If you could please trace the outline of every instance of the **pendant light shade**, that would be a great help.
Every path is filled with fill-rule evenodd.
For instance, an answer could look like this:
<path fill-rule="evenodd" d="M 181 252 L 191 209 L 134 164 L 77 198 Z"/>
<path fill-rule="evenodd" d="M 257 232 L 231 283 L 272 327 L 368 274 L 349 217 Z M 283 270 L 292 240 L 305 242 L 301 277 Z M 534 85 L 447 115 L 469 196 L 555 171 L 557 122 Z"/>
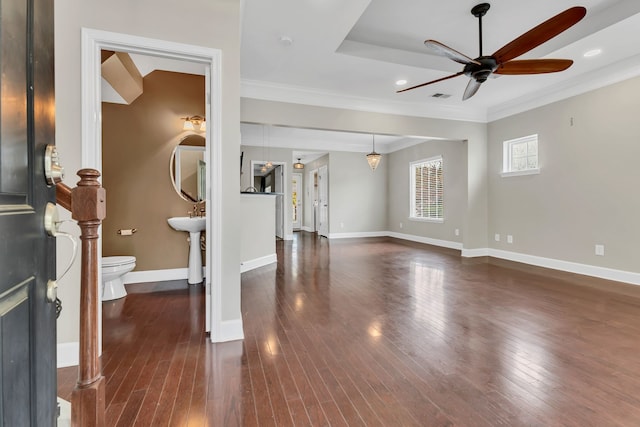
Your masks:
<path fill-rule="evenodd" d="M 304 164 L 300 162 L 301 158 L 298 158 L 298 162 L 294 163 L 293 166 L 294 169 L 304 169 Z"/>
<path fill-rule="evenodd" d="M 375 135 L 372 135 L 373 147 L 373 149 L 371 153 L 367 154 L 367 159 L 368 163 L 372 170 L 373 172 L 377 168 L 380 162 L 381 158 L 381 154 L 377 153 L 375 150 Z"/>

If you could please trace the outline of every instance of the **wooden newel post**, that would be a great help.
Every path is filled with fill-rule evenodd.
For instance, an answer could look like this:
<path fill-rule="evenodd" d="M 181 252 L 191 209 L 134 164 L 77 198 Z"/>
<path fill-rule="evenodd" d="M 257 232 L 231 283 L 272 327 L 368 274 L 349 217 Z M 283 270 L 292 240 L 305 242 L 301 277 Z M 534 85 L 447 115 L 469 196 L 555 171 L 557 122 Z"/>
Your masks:
<path fill-rule="evenodd" d="M 101 373 L 98 336 L 99 288 L 98 265 L 98 229 L 106 213 L 106 193 L 98 181 L 100 173 L 93 169 L 81 169 L 77 174 L 82 178 L 71 192 L 72 219 L 76 219 L 81 230 L 82 252 L 80 308 L 80 347 L 78 380 L 71 397 L 72 413 L 72 426 L 83 427 L 103 427 L 105 422 L 105 380 Z"/>

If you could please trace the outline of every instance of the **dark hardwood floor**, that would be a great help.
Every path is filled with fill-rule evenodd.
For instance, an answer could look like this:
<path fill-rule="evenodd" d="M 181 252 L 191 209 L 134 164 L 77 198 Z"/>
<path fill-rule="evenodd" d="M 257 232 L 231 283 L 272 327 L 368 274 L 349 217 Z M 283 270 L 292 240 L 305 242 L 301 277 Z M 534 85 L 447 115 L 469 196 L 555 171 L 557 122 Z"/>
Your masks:
<path fill-rule="evenodd" d="M 627 285 L 491 259 L 462 260 L 459 252 L 385 238 L 328 241 L 303 231 L 293 242 L 277 242 L 279 263 L 242 274 L 242 305 L 245 341 L 211 345 L 203 331 L 203 293 L 201 288 L 157 284 L 130 288 L 124 300 L 104 304 L 103 369 L 106 378 L 107 422 L 109 426 L 518 426 L 640 426 L 640 287 Z M 59 395 L 68 400 L 75 381 L 75 368 L 59 369 Z"/>

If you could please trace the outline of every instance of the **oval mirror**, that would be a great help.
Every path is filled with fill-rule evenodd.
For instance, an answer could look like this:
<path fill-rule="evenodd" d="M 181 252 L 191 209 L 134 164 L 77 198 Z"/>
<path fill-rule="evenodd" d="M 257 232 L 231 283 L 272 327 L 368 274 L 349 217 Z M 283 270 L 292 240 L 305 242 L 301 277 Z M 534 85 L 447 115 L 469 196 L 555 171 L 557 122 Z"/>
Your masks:
<path fill-rule="evenodd" d="M 205 199 L 206 175 L 205 150 L 205 145 L 206 141 L 204 137 L 196 134 L 190 134 L 181 139 L 172 154 L 170 162 L 170 175 L 175 190 L 184 200 L 195 203 Z"/>

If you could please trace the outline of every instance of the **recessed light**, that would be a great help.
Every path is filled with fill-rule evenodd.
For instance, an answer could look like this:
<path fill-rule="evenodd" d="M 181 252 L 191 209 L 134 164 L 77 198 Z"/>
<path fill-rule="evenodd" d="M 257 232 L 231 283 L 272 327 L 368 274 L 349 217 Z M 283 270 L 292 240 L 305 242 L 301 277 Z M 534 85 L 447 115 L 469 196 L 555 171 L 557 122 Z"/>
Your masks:
<path fill-rule="evenodd" d="M 593 49 L 584 53 L 583 56 L 588 58 L 589 57 L 593 57 L 598 55 L 602 53 L 602 50 L 600 49 Z"/>
<path fill-rule="evenodd" d="M 399 79 L 401 80 L 397 80 L 395 83 L 397 86 L 401 86 L 407 84 L 407 80 L 405 79 Z"/>

